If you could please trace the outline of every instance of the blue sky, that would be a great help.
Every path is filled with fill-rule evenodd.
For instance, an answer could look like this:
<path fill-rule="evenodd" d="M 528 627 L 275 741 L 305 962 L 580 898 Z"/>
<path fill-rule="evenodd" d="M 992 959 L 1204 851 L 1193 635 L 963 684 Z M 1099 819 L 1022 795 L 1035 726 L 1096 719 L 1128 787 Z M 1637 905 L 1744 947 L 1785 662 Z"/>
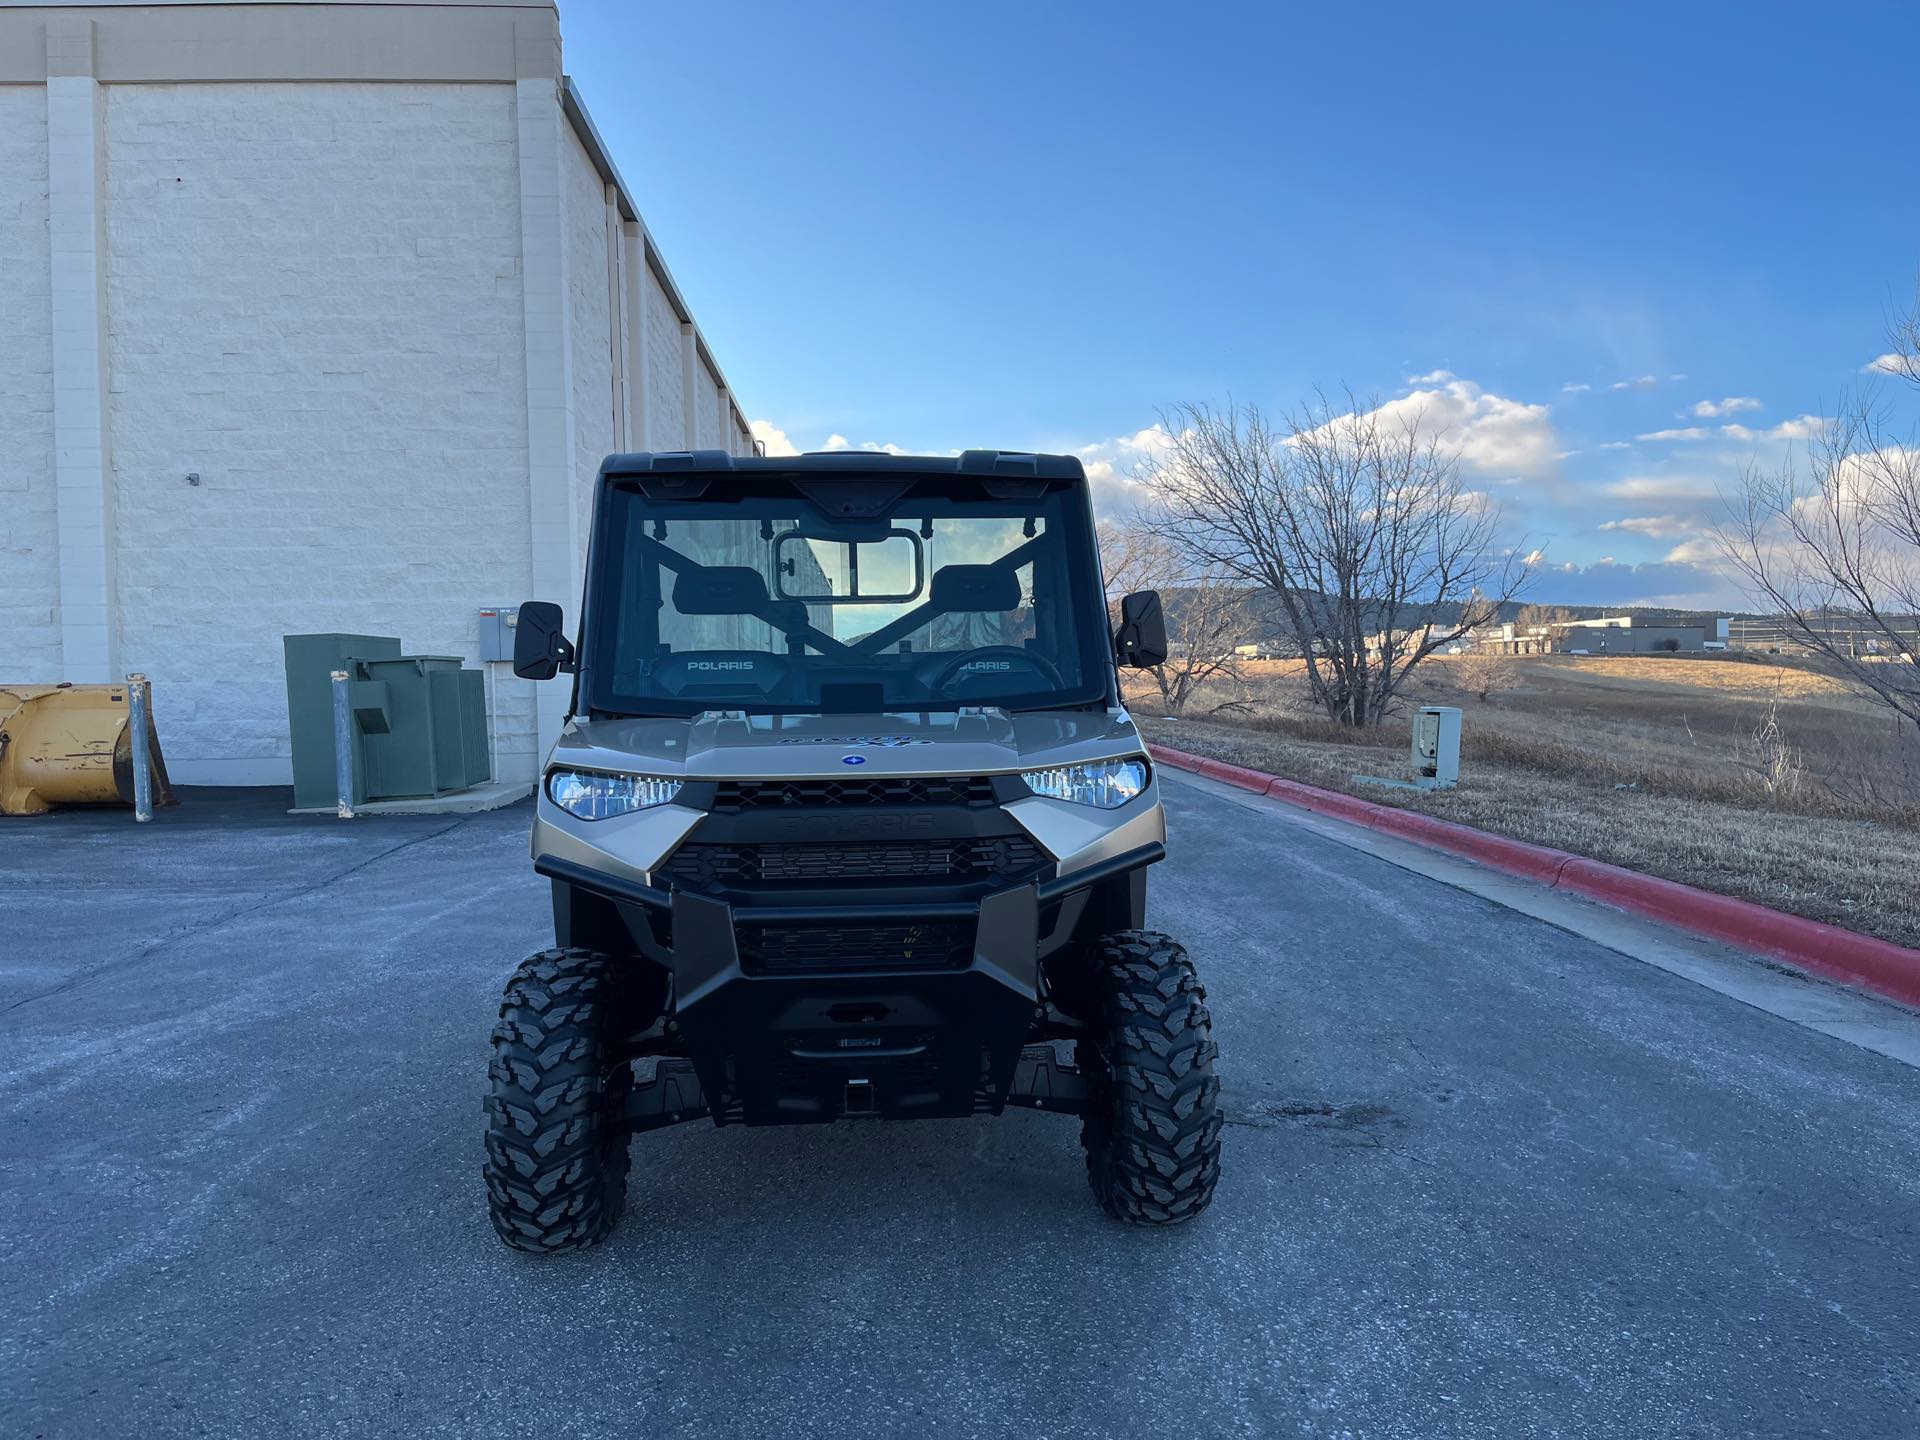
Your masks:
<path fill-rule="evenodd" d="M 1714 604 L 1730 598 L 1698 538 L 1742 461 L 1771 457 L 1870 373 L 1891 308 L 1911 299 L 1920 259 L 1920 164 L 1913 99 L 1920 5 L 1554 5 L 678 4 L 561 0 L 568 64 L 744 406 L 802 450 L 844 441 L 939 452 L 971 445 L 1082 451 L 1098 473 L 1125 474 L 1162 405 L 1230 397 L 1284 409 L 1321 386 L 1418 404 L 1464 447 L 1468 473 L 1549 556 L 1535 597 L 1568 602 Z"/>

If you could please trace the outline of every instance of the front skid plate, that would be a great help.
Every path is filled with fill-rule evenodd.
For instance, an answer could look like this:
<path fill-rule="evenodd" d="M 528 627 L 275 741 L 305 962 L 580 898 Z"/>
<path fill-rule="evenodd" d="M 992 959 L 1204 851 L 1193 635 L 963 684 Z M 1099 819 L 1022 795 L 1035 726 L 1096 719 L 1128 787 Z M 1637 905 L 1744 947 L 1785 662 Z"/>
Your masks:
<path fill-rule="evenodd" d="M 620 1117 L 623 1129 L 635 1134 L 709 1116 L 710 1110 L 691 1061 L 677 1057 L 661 1058 L 652 1080 L 636 1084 L 626 1098 Z M 1004 1104 L 1068 1114 L 1084 1113 L 1089 1093 L 1082 1071 L 1059 1062 L 1051 1044 L 1025 1045 L 1017 1055 L 1013 1079 L 1004 1099 Z M 831 1116 L 806 1116 L 798 1122 L 835 1118 Z M 853 1114 L 886 1112 L 855 1110 Z M 855 1099 L 869 1098 L 856 1092 Z"/>
<path fill-rule="evenodd" d="M 913 1119 L 999 1111 L 1006 1103 L 1037 1011 L 1038 902 L 1031 884 L 988 896 L 979 902 L 973 953 L 965 968 L 826 974 L 747 974 L 735 944 L 735 911 L 723 902 L 682 892 L 673 901 L 675 1020 L 715 1123 L 781 1124 L 829 1121 L 851 1113 Z"/>

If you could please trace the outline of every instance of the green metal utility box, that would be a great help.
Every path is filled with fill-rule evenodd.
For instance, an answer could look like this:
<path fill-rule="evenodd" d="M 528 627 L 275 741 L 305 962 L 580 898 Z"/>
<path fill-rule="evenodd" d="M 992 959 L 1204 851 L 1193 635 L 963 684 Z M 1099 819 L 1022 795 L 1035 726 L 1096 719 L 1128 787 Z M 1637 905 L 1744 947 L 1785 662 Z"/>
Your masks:
<path fill-rule="evenodd" d="M 400 655 L 400 641 L 391 637 L 332 635 L 284 636 L 297 808 L 331 808 L 336 802 L 331 673 L 347 671 L 354 802 L 439 795 L 485 783 L 491 779 L 483 672 L 463 668 L 459 657 Z"/>
<path fill-rule="evenodd" d="M 399 657 L 402 642 L 396 637 L 337 633 L 283 636 L 283 646 L 296 808 L 331 808 L 337 801 L 333 723 L 331 673 L 338 668 L 352 671 L 352 660 Z M 361 761 L 362 733 L 357 723 L 353 729 L 356 805 L 368 798 L 364 789 L 365 770 Z"/>
<path fill-rule="evenodd" d="M 479 670 L 464 670 L 458 656 L 400 656 L 358 661 L 356 677 L 384 686 L 387 703 L 385 732 L 368 732 L 363 739 L 366 784 L 369 799 L 439 795 L 486 782 L 489 778 L 483 678 Z"/>

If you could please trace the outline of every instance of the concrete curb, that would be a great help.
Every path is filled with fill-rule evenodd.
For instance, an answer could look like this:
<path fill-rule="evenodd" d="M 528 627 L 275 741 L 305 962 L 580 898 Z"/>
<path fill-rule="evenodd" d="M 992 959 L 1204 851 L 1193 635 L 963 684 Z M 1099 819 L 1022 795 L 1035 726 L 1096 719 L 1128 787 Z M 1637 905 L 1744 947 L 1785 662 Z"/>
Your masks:
<path fill-rule="evenodd" d="M 1156 744 L 1149 749 L 1160 762 L 1322 814 L 1474 860 L 1493 869 L 1646 916 L 1692 933 L 1736 945 L 1907 1004 L 1920 1006 L 1920 952 L 1887 941 L 1558 850 L 1509 839 L 1460 824 L 1335 792 Z"/>

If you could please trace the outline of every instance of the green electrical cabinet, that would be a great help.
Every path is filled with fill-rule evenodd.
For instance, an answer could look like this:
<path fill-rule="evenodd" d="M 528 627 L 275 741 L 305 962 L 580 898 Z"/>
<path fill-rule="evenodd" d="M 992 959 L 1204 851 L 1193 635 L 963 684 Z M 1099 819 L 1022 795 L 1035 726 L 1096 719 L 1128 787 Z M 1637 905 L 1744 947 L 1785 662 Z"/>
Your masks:
<path fill-rule="evenodd" d="M 387 729 L 381 733 L 368 733 L 363 740 L 368 799 L 438 795 L 484 783 L 490 778 L 486 741 L 483 678 L 479 670 L 464 670 L 458 656 L 399 656 L 358 662 L 360 677 L 385 687 Z"/>
<path fill-rule="evenodd" d="M 396 637 L 332 633 L 283 636 L 283 644 L 296 808 L 332 808 L 337 801 L 331 673 L 338 668 L 354 673 L 354 660 L 399 657 L 402 642 Z M 364 786 L 365 769 L 361 762 L 362 734 L 358 724 L 351 730 L 356 751 L 353 769 L 356 805 L 368 799 Z"/>
<path fill-rule="evenodd" d="M 347 672 L 354 802 L 440 795 L 485 783 L 491 779 L 483 673 L 463 668 L 458 657 L 401 655 L 399 640 L 389 637 L 331 634 L 284 637 L 296 808 L 330 808 L 336 803 L 332 671 Z"/>

